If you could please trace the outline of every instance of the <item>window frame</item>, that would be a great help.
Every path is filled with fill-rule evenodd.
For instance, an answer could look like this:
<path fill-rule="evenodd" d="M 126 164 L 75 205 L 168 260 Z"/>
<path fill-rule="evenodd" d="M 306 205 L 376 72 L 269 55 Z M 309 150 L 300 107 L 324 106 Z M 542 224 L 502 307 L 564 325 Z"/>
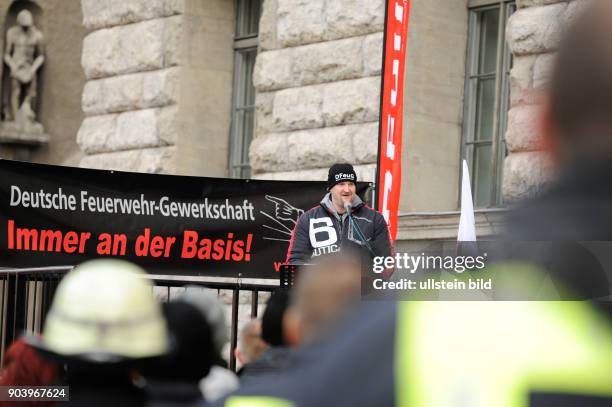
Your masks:
<path fill-rule="evenodd" d="M 250 178 L 250 163 L 248 157 L 248 150 L 254 134 L 247 140 L 244 133 L 244 117 L 247 111 L 252 112 L 253 118 L 252 132 L 255 132 L 255 89 L 253 89 L 253 104 L 246 104 L 247 95 L 248 67 L 245 55 L 254 51 L 256 59 L 259 45 L 259 22 L 261 15 L 263 0 L 259 0 L 259 6 L 254 8 L 260 12 L 257 21 L 257 32 L 244 34 L 240 34 L 241 24 L 245 24 L 245 15 L 239 8 L 255 0 L 235 0 L 234 4 L 236 13 L 233 48 L 234 58 L 234 65 L 232 81 L 232 93 L 228 167 L 228 175 L 232 178 Z M 252 71 L 250 79 L 252 83 Z"/>
<path fill-rule="evenodd" d="M 502 205 L 502 193 L 503 161 L 506 153 L 505 138 L 505 132 L 507 125 L 507 114 L 509 106 L 509 80 L 512 58 L 510 50 L 505 40 L 505 32 L 509 16 L 516 10 L 516 0 L 468 0 L 468 34 L 465 77 L 463 123 L 462 127 L 461 158 L 465 158 L 470 169 L 471 182 L 475 207 L 482 208 L 498 207 Z M 478 12 L 499 9 L 499 20 L 497 38 L 497 49 L 495 69 L 493 73 L 478 73 L 479 59 L 482 51 L 479 46 L 480 40 L 480 25 L 478 21 Z M 490 141 L 475 140 L 477 128 L 476 123 L 479 78 L 495 75 L 495 88 L 493 114 L 492 132 Z M 475 199 L 477 195 L 476 187 L 477 183 L 474 159 L 475 145 L 487 145 L 491 143 L 491 188 L 489 200 L 485 205 L 477 205 Z M 461 174 L 458 181 L 459 187 L 458 202 L 460 202 L 461 188 Z"/>

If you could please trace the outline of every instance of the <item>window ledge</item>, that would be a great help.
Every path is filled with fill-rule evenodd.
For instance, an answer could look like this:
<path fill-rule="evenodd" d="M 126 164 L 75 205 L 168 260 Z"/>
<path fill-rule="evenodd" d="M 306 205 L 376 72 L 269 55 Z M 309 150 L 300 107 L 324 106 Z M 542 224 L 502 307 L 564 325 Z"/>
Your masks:
<path fill-rule="evenodd" d="M 405 241 L 420 240 L 429 240 L 456 239 L 458 230 L 459 223 L 460 211 L 449 211 L 447 212 L 405 212 L 399 214 L 397 240 Z M 478 239 L 496 236 L 502 233 L 505 223 L 505 217 L 508 211 L 508 208 L 494 208 L 490 209 L 481 209 L 475 210 L 475 218 L 476 234 Z"/>

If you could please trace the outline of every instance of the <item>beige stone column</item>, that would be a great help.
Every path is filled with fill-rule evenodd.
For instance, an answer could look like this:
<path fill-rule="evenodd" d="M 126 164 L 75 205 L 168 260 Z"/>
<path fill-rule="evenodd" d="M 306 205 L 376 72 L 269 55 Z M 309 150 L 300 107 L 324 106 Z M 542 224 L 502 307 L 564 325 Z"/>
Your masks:
<path fill-rule="evenodd" d="M 361 180 L 373 179 L 377 150 L 380 79 L 384 17 L 384 0 L 265 0 L 260 26 L 260 52 L 257 58 L 254 76 L 256 91 L 256 131 L 250 152 L 254 177 L 273 179 L 326 179 L 328 167 L 335 162 L 343 161 L 354 163 Z"/>
<path fill-rule="evenodd" d="M 233 1 L 227 0 L 81 0 L 85 28 L 93 30 L 83 41 L 82 64 L 87 80 L 82 97 L 82 107 L 86 116 L 78 132 L 77 142 L 86 155 L 81 161 L 80 166 L 142 172 L 219 176 L 227 175 L 227 150 L 230 115 L 232 63 L 232 41 L 234 18 Z"/>
<path fill-rule="evenodd" d="M 519 9 L 511 16 L 506 35 L 514 57 L 514 64 L 511 74 L 511 108 L 508 114 L 508 126 L 506 138 L 509 153 L 504 163 L 504 172 L 503 193 L 505 202 L 511 202 L 534 195 L 550 177 L 552 170 L 549 157 L 542 150 L 542 141 L 538 126 L 538 115 L 543 103 L 542 96 L 549 79 L 553 65 L 556 51 L 564 26 L 571 21 L 590 0 L 574 0 L 570 1 L 552 0 L 518 0 L 517 5 Z"/>

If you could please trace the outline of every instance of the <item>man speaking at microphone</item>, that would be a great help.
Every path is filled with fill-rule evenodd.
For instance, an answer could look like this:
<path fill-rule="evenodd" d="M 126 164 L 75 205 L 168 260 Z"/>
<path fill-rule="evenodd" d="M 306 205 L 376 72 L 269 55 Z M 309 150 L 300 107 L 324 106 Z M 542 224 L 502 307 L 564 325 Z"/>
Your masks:
<path fill-rule="evenodd" d="M 287 255 L 287 264 L 300 265 L 316 262 L 316 258 L 322 255 L 336 253 L 348 247 L 353 249 L 357 247 L 370 258 L 377 256 L 390 256 L 392 251 L 389 232 L 386 221 L 380 213 L 366 206 L 356 193 L 357 176 L 351 164 L 342 163 L 332 165 L 328 174 L 327 188 L 328 192 L 323 198 L 319 205 L 303 213 L 298 220 L 293 232 Z"/>

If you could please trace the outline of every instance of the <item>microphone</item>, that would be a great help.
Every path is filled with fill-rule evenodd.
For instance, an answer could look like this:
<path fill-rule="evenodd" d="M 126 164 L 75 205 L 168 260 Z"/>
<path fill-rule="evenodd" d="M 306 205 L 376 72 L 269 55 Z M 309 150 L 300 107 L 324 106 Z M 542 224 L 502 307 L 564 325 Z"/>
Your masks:
<path fill-rule="evenodd" d="M 352 205 L 350 202 L 345 202 L 344 204 L 344 208 L 349 216 L 351 215 Z"/>

